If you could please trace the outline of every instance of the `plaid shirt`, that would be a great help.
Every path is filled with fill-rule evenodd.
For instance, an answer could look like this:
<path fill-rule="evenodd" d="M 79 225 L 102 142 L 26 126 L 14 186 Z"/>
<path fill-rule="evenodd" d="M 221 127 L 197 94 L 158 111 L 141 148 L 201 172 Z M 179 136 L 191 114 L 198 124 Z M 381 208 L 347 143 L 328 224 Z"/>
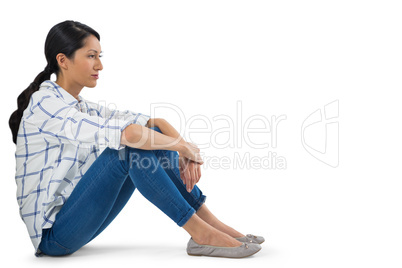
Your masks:
<path fill-rule="evenodd" d="M 150 117 L 146 115 L 125 111 L 112 110 L 105 107 L 85 100 L 79 95 L 79 101 L 54 82 L 47 80 L 40 85 L 40 89 L 31 96 L 30 102 L 23 114 L 18 134 L 16 146 L 16 169 L 17 199 L 20 209 L 20 215 L 26 226 L 36 251 L 41 241 L 42 229 L 51 228 L 57 214 L 72 192 L 74 188 L 91 165 L 106 147 L 114 149 L 121 149 L 125 147 L 120 145 L 121 131 L 130 124 L 139 124 L 145 126 Z"/>

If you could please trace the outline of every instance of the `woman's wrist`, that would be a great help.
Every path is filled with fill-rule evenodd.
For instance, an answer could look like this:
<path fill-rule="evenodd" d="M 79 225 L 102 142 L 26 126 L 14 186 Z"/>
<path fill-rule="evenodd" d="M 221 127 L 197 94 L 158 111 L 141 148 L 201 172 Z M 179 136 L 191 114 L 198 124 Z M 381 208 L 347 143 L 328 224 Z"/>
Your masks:
<path fill-rule="evenodd" d="M 187 149 L 186 145 L 186 141 L 182 138 L 181 138 L 177 145 L 177 150 L 176 150 L 180 155 L 185 153 L 186 148 Z"/>

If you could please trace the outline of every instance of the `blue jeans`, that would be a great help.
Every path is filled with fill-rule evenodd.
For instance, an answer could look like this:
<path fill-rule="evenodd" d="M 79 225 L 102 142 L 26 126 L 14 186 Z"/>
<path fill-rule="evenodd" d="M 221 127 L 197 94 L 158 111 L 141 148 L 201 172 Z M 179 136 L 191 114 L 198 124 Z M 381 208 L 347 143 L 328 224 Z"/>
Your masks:
<path fill-rule="evenodd" d="M 42 238 L 39 248 L 42 254 L 56 256 L 72 254 L 100 234 L 113 220 L 123 208 L 137 187 L 140 193 L 174 221 L 179 227 L 183 226 L 205 201 L 205 197 L 197 186 L 189 193 L 181 180 L 178 165 L 178 153 L 174 151 L 160 150 L 144 150 L 127 147 L 125 149 L 117 150 L 106 148 L 91 166 L 81 179 L 64 205 L 57 215 L 52 228 L 48 229 L 43 229 Z M 152 128 L 156 131 L 161 132 L 158 128 Z"/>

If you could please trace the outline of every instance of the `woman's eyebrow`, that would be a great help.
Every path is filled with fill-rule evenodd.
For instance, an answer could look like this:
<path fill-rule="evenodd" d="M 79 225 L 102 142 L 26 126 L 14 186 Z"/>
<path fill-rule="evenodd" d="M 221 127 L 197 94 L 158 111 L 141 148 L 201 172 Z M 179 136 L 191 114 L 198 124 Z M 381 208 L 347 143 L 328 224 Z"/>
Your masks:
<path fill-rule="evenodd" d="M 86 52 L 93 51 L 96 53 L 98 53 L 98 51 L 94 49 L 91 49 Z M 102 52 L 103 51 L 99 52 L 102 53 Z"/>

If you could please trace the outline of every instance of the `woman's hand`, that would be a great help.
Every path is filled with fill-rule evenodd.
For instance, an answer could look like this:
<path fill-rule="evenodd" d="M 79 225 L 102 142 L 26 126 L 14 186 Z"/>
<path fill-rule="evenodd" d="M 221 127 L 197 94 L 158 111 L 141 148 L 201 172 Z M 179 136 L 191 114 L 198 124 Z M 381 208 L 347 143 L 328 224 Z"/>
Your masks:
<path fill-rule="evenodd" d="M 196 145 L 192 143 L 186 142 L 183 139 L 182 141 L 182 146 L 179 152 L 183 157 L 188 158 L 188 159 L 200 164 L 200 165 L 203 164 L 203 161 L 200 155 L 200 150 Z"/>
<path fill-rule="evenodd" d="M 179 154 L 179 164 L 180 176 L 186 186 L 187 192 L 191 192 L 195 185 L 200 180 L 201 174 L 201 166 L 200 164 L 186 158 Z"/>
<path fill-rule="evenodd" d="M 191 143 L 185 142 L 183 150 L 179 151 L 179 165 L 180 175 L 185 185 L 188 192 L 191 192 L 195 185 L 200 180 L 201 174 L 201 165 L 203 162 L 199 153 L 200 151 L 197 146 Z"/>

